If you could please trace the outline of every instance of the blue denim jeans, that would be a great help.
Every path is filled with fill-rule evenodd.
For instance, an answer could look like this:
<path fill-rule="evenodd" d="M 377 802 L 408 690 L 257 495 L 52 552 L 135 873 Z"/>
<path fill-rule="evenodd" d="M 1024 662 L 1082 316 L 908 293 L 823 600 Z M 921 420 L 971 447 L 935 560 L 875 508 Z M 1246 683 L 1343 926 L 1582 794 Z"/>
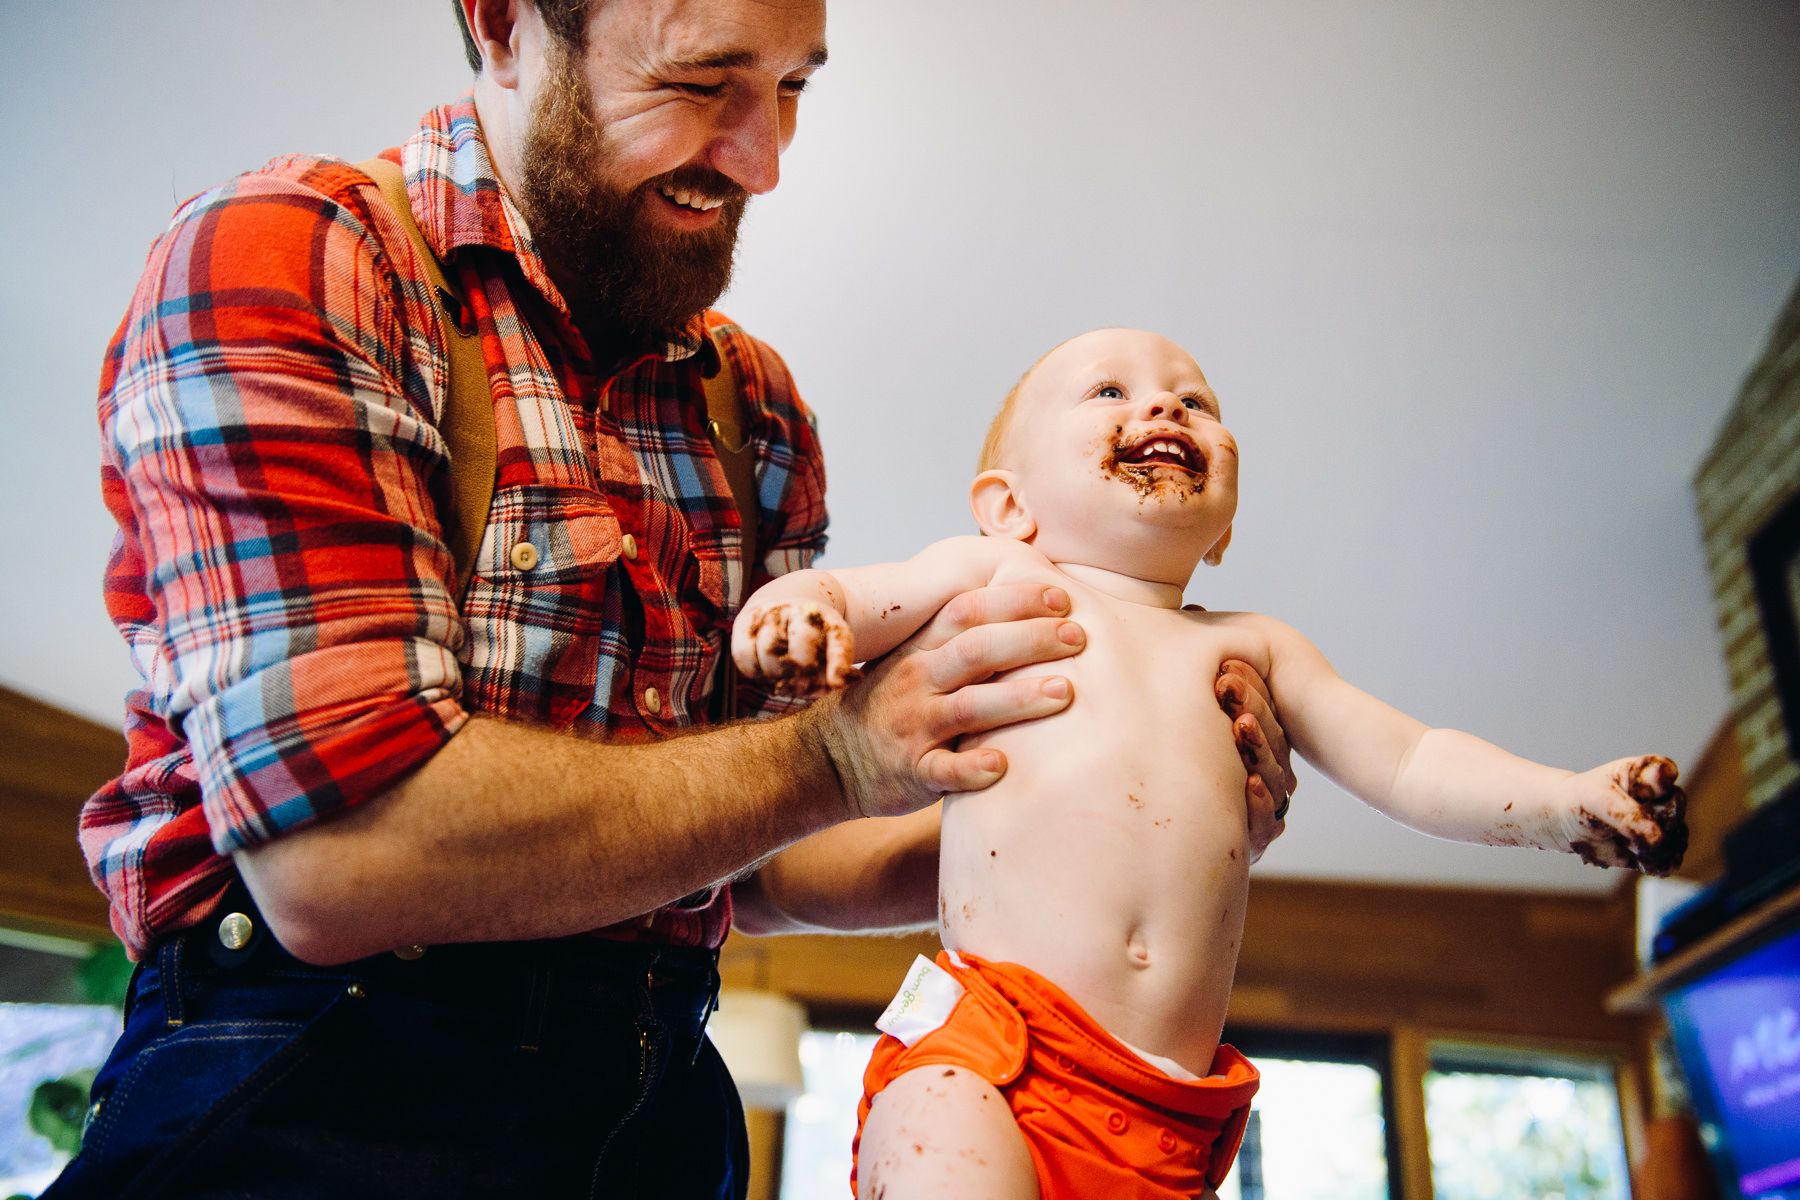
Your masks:
<path fill-rule="evenodd" d="M 743 1197 L 748 1173 L 743 1114 L 734 1085 L 703 1031 L 719 985 L 715 952 L 578 938 L 526 943 L 433 947 L 414 962 L 386 954 L 328 969 L 301 964 L 267 936 L 240 956 L 221 951 L 211 922 L 162 944 L 134 978 L 123 1035 L 97 1079 L 84 1146 L 45 1197 L 299 1197 L 344 1200 L 359 1197 Z"/>

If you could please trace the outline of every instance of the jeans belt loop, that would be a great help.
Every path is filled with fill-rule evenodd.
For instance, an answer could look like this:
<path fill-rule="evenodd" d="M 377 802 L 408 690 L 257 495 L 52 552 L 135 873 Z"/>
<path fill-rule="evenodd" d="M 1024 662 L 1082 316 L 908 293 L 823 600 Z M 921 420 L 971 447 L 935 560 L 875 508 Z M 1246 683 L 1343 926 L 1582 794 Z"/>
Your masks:
<path fill-rule="evenodd" d="M 180 935 L 164 938 L 157 950 L 160 991 L 165 1014 L 165 1025 L 170 1028 L 182 1027 L 185 1019 L 183 980 L 181 970 L 181 953 L 185 938 Z"/>

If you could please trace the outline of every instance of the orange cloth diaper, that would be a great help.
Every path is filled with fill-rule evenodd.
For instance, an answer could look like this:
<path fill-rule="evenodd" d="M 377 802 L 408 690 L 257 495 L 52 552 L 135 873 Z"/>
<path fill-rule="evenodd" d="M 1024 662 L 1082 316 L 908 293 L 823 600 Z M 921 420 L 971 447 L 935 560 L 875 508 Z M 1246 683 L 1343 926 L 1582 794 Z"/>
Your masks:
<path fill-rule="evenodd" d="M 1237 1152 L 1260 1075 L 1233 1047 L 1220 1045 L 1205 1079 L 1177 1080 L 1138 1056 L 1102 1027 L 1052 982 L 1023 967 L 943 952 L 934 967 L 921 957 L 880 1024 L 885 1029 L 865 1074 L 856 1148 L 874 1097 L 899 1075 L 921 1066 L 945 1064 L 969 1068 L 1005 1095 L 1037 1167 L 1042 1200 L 1191 1197 L 1223 1180 Z"/>

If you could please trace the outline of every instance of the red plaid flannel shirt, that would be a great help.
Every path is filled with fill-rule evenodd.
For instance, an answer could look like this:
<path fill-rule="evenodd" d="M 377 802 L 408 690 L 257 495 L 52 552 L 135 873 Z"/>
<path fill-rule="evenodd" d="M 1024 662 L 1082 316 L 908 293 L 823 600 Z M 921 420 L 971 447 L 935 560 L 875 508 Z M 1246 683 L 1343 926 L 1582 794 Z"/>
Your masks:
<path fill-rule="evenodd" d="M 708 328 L 720 334 L 743 398 L 756 457 L 764 573 L 804 567 L 824 545 L 824 471 L 811 419 L 776 353 L 709 312 L 609 376 L 598 373 L 520 218 L 496 182 L 470 97 L 431 112 L 399 153 L 417 220 L 430 246 L 454 268 L 480 327 L 496 410 L 497 485 L 470 587 L 457 605 L 454 564 L 439 527 L 450 489 L 445 445 L 434 425 L 447 394 L 447 356 L 423 265 L 366 176 L 338 160 L 287 157 L 185 203 L 157 244 L 105 362 L 99 402 L 104 497 L 120 528 L 106 577 L 107 605 L 146 683 L 127 698 L 128 765 L 84 806 L 80 836 L 95 880 L 111 899 L 113 928 L 135 954 L 208 913 L 232 879 L 231 855 L 381 793 L 432 756 L 474 710 L 593 735 L 651 738 L 704 719 L 730 622 L 748 589 L 739 564 L 740 519 L 707 435 L 701 371 L 714 363 Z M 717 946 L 729 926 L 729 893 L 697 912 L 662 909 L 610 934 Z M 742 712 L 781 712 L 786 703 L 746 687 Z"/>

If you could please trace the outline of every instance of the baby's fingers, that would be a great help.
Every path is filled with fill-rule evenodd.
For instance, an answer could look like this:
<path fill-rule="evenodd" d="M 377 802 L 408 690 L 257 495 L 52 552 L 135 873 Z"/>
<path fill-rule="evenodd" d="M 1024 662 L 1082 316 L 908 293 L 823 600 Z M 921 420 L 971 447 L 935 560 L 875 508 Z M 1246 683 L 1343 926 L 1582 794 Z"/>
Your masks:
<path fill-rule="evenodd" d="M 1667 875 L 1679 867 L 1687 845 L 1688 831 L 1685 822 L 1685 793 L 1675 782 L 1679 772 L 1673 762 L 1660 756 L 1650 755 L 1616 761 L 1586 776 L 1603 780 L 1607 795 L 1584 804 L 1579 815 L 1581 835 L 1572 841 L 1571 849 L 1587 862 L 1610 866 L 1632 867 L 1652 875 Z"/>
<path fill-rule="evenodd" d="M 761 609 L 749 609 L 742 614 L 734 625 L 731 637 L 730 651 L 734 665 L 741 675 L 751 678 L 758 678 L 761 670 L 757 651 L 756 628 L 762 616 Z"/>
<path fill-rule="evenodd" d="M 826 666 L 827 632 L 820 606 L 813 603 L 790 606 L 787 611 L 787 655 L 790 673 L 801 675 L 818 675 Z"/>
<path fill-rule="evenodd" d="M 1630 795 L 1641 803 L 1653 803 L 1666 799 L 1675 788 L 1675 782 L 1679 775 L 1679 769 L 1672 760 L 1656 755 L 1647 755 L 1638 760 L 1628 770 L 1628 790 Z"/>
<path fill-rule="evenodd" d="M 762 613 L 753 631 L 759 677 L 770 680 L 780 680 L 793 675 L 793 663 L 790 657 L 788 607 L 784 605 Z"/>
<path fill-rule="evenodd" d="M 1686 849 L 1689 835 L 1685 820 L 1686 792 L 1676 784 L 1679 772 L 1675 763 L 1664 757 L 1652 755 L 1641 758 L 1628 773 L 1628 791 L 1660 835 L 1647 846 L 1633 845 L 1638 868 L 1649 874 L 1660 876 L 1669 874 L 1679 867 Z"/>

